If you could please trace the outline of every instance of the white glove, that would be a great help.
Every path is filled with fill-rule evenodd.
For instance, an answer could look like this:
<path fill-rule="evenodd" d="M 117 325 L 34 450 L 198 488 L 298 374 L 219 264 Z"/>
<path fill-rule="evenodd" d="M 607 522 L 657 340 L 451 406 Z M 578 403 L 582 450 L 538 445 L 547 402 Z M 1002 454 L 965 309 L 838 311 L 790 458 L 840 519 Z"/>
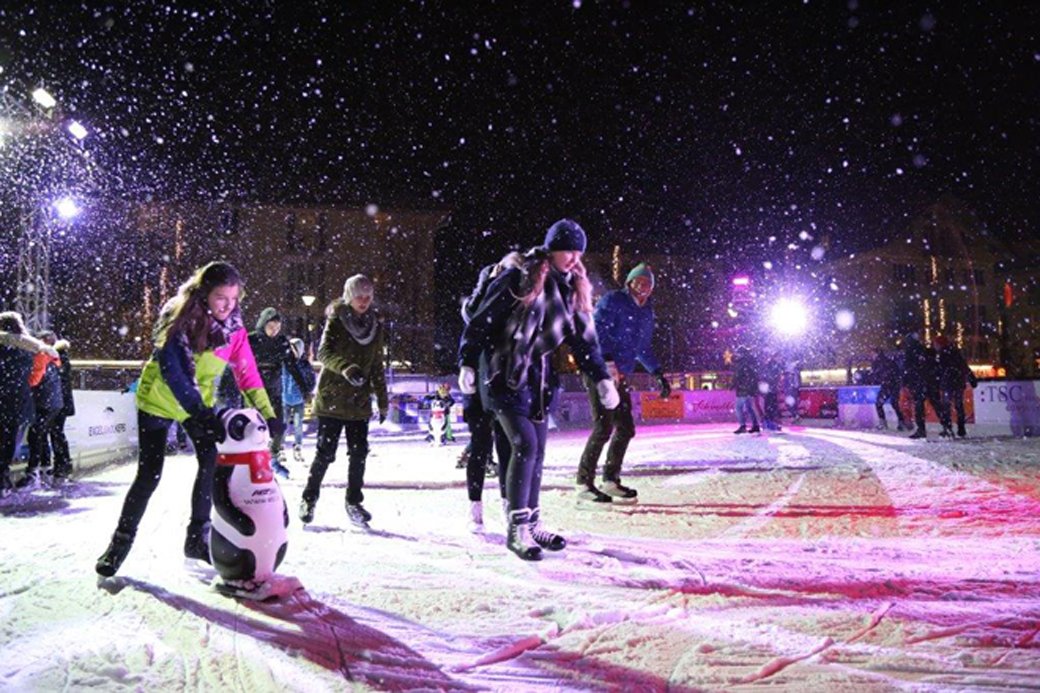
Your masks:
<path fill-rule="evenodd" d="M 343 370 L 342 375 L 350 384 L 356 387 L 360 387 L 364 385 L 365 381 L 361 368 L 356 364 L 352 364 Z"/>
<path fill-rule="evenodd" d="M 463 395 L 471 395 L 476 393 L 476 374 L 474 369 L 468 366 L 464 366 L 460 368 L 458 379 L 459 388 Z"/>
<path fill-rule="evenodd" d="M 606 409 L 611 410 L 617 408 L 620 402 L 620 398 L 614 383 L 613 379 L 605 379 L 600 381 L 596 385 L 597 393 L 602 404 Z"/>

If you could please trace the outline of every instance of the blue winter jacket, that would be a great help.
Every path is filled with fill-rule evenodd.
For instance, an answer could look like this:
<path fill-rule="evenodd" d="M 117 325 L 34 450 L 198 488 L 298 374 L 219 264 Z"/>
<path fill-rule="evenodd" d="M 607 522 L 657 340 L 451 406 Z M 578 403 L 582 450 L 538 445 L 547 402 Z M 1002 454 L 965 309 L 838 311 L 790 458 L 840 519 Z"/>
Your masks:
<path fill-rule="evenodd" d="M 599 300 L 594 311 L 594 321 L 602 353 L 607 361 L 613 360 L 620 374 L 629 375 L 634 372 L 637 361 L 651 374 L 658 374 L 662 369 L 652 351 L 652 337 L 655 319 L 650 301 L 639 307 L 627 289 L 619 289 L 608 293 Z"/>
<path fill-rule="evenodd" d="M 295 406 L 303 404 L 306 396 L 313 393 L 315 382 L 314 370 L 310 363 L 305 357 L 301 357 L 296 364 L 307 388 L 307 393 L 302 392 L 295 379 L 283 364 L 281 376 L 283 404 L 287 406 Z"/>

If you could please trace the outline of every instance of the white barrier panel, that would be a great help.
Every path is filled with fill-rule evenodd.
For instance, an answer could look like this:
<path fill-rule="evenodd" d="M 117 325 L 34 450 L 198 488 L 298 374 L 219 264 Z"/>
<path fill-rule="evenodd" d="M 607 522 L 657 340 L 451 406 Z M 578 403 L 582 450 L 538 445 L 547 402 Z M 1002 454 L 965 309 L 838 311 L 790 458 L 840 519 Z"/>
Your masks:
<path fill-rule="evenodd" d="M 975 422 L 977 426 L 996 427 L 999 433 L 1010 433 L 1016 436 L 1040 436 L 1040 381 L 994 381 L 979 383 L 974 393 Z"/>
<path fill-rule="evenodd" d="M 76 414 L 67 420 L 65 431 L 69 441 L 71 454 L 75 460 L 84 452 L 102 452 L 123 453 L 138 446 L 137 418 L 134 394 L 106 391 L 74 390 Z"/>

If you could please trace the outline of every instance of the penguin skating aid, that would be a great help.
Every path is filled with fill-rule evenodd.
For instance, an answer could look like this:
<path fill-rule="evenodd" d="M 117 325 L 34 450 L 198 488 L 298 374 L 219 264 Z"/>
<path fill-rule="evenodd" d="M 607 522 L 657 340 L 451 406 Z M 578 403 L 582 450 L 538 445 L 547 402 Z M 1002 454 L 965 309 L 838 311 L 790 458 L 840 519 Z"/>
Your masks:
<path fill-rule="evenodd" d="M 284 557 L 287 547 L 288 510 L 272 470 L 268 446 L 269 436 L 265 420 L 255 409 L 228 409 L 219 414 L 227 432 L 226 441 L 218 445 L 217 467 L 214 479 L 212 528 L 210 539 L 211 562 L 224 581 L 215 587 L 223 594 L 258 599 L 265 599 L 280 596 L 301 588 L 297 579 L 274 575 Z"/>

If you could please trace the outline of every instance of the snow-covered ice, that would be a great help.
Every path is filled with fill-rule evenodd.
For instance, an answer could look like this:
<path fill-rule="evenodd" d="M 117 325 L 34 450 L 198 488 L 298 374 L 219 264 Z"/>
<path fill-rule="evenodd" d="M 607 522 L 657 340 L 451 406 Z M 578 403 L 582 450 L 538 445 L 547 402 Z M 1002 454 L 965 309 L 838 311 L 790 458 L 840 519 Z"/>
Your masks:
<path fill-rule="evenodd" d="M 577 431 L 551 433 L 543 489 L 543 519 L 570 539 L 567 550 L 527 564 L 503 549 L 504 528 L 493 479 L 485 492 L 486 537 L 470 535 L 463 470 L 454 468 L 459 445 L 436 449 L 411 438 L 372 438 L 365 505 L 374 515 L 370 534 L 350 529 L 343 507 L 346 466 L 343 452 L 329 471 L 314 522 L 305 529 L 294 516 L 306 470 L 294 463 L 292 480 L 282 483 L 292 516 L 289 551 L 280 572 L 298 577 L 306 589 L 274 603 L 236 602 L 211 589 L 212 569 L 186 566 L 180 554 L 195 460 L 172 456 L 129 556 L 117 577 L 99 586 L 92 568 L 114 526 L 134 465 L 108 467 L 63 490 L 21 493 L 0 503 L 0 690 L 392 690 L 425 689 L 690 691 L 771 687 L 786 690 L 1020 690 L 1040 687 L 1040 445 L 1035 440 L 970 438 L 963 441 L 911 441 L 900 435 L 807 428 L 762 437 L 732 436 L 732 426 L 643 426 L 630 448 L 623 481 L 640 489 L 640 504 L 595 511 L 576 507 L 572 484 L 585 433 Z"/>

